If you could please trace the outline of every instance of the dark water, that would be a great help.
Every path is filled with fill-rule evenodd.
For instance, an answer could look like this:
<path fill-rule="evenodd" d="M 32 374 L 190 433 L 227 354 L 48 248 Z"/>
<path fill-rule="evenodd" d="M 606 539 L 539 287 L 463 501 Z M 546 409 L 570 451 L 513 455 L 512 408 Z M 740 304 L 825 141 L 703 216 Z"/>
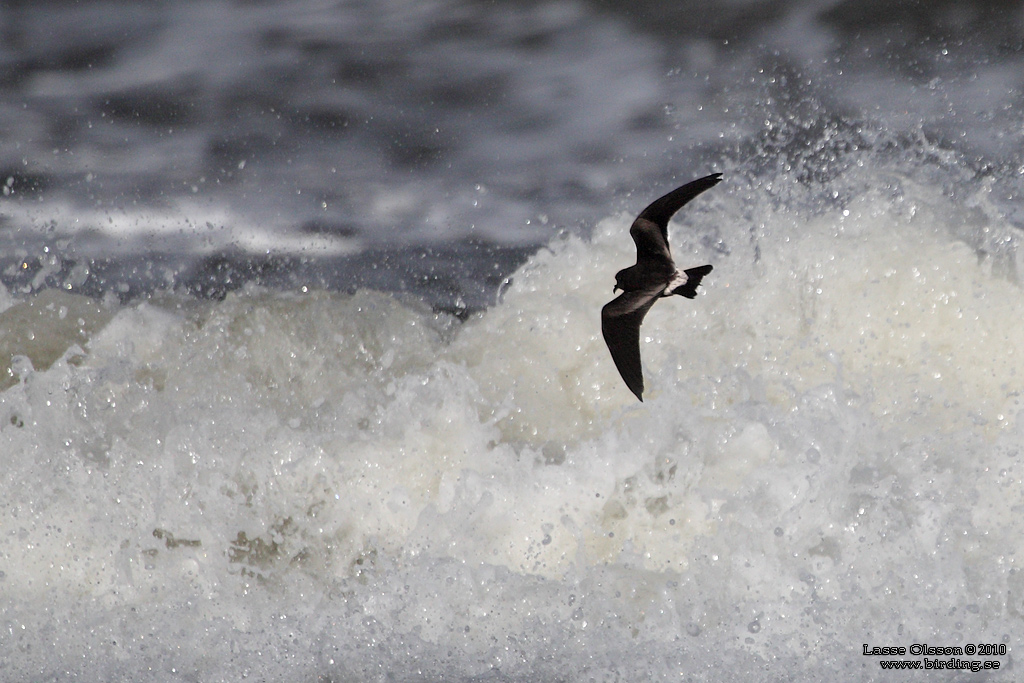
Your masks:
<path fill-rule="evenodd" d="M 1022 8 L 1016 2 L 823 2 L 641 3 L 408 1 L 346 2 L 198 2 L 9 2 L 1 9 L 0 84 L 0 253 L 4 285 L 21 292 L 52 286 L 128 296 L 170 286 L 214 297 L 249 280 L 275 287 L 412 289 L 444 307 L 487 305 L 495 288 L 527 255 L 561 231 L 583 233 L 611 212 L 634 210 L 651 193 L 713 169 L 751 171 L 828 137 L 828 131 L 865 125 L 931 141 L 981 169 L 1019 218 L 1022 135 Z"/>

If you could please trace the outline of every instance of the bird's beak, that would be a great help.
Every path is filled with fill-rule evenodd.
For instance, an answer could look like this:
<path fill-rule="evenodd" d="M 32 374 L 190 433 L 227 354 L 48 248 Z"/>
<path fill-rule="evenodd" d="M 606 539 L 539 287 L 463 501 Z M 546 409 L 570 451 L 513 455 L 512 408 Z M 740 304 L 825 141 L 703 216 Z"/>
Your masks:
<path fill-rule="evenodd" d="M 614 287 L 613 285 L 613 294 L 617 292 L 619 289 L 619 287 L 617 283 Z"/>

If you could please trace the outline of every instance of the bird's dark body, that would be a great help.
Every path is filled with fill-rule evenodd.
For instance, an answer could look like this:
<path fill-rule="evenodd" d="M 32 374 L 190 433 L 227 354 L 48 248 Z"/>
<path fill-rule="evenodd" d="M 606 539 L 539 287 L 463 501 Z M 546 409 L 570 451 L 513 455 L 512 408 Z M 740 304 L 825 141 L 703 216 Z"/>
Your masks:
<path fill-rule="evenodd" d="M 616 273 L 615 290 L 623 290 L 622 294 L 602 308 L 602 332 L 615 364 L 627 386 L 641 401 L 644 387 L 639 347 L 639 332 L 642 320 L 658 298 L 677 295 L 693 299 L 702 278 L 713 270 L 711 264 L 679 271 L 672 258 L 669 247 L 667 229 L 669 220 L 682 206 L 701 193 L 720 182 L 722 174 L 713 174 L 684 185 L 656 200 L 636 218 L 629 231 L 637 247 L 637 263 Z"/>
<path fill-rule="evenodd" d="M 652 278 L 662 279 L 667 283 L 674 274 L 676 270 L 674 266 L 665 264 L 661 261 L 652 263 L 636 264 L 620 271 L 616 275 L 616 289 L 626 292 L 636 291 L 642 289 L 649 284 Z"/>

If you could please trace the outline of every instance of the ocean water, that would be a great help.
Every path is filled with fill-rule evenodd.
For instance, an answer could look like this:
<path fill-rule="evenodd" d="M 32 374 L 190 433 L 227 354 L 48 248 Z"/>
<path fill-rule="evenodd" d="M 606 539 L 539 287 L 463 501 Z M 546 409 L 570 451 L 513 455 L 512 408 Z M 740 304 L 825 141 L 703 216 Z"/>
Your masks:
<path fill-rule="evenodd" d="M 922 674 L 886 671 L 862 646 L 994 647 L 956 660 L 999 664 L 999 669 L 932 671 L 929 680 L 1015 680 L 1024 629 L 1024 575 L 1016 562 L 1024 532 L 1024 319 L 1021 188 L 1024 181 L 1024 12 L 1014 3 L 938 3 L 927 13 L 915 3 L 726 3 L 711 17 L 686 4 L 641 3 L 629 11 L 578 2 L 207 2 L 180 3 L 15 3 L 0 11 L 5 21 L 0 146 L 7 177 L 0 212 L 0 673 L 4 680 L 239 681 L 684 681 L 895 680 Z M 636 257 L 627 231 L 634 215 L 661 192 L 716 170 L 725 179 L 678 214 L 669 235 L 679 265 L 714 264 L 697 299 L 659 302 L 641 329 L 646 398 L 639 404 L 618 377 L 599 332 L 600 309 L 613 295 L 614 273 Z"/>

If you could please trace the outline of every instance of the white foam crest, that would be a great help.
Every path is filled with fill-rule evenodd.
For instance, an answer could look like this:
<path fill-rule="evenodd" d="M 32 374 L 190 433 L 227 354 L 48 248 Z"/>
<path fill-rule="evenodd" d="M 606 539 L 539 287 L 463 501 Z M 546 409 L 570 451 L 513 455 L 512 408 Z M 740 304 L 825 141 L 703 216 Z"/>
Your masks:
<path fill-rule="evenodd" d="M 53 233 L 66 234 L 77 233 L 76 250 L 80 255 L 93 256 L 107 255 L 112 239 L 155 251 L 186 255 L 206 255 L 237 251 L 248 254 L 315 254 L 321 256 L 350 254 L 357 250 L 357 244 L 352 240 L 329 234 L 301 234 L 287 229 L 292 225 L 288 220 L 262 217 L 258 223 L 223 206 L 216 207 L 197 201 L 180 200 L 163 209 L 83 208 L 68 202 L 49 202 L 42 210 L 38 206 L 13 204 L 5 209 L 5 214 L 25 233 L 45 237 Z"/>
<path fill-rule="evenodd" d="M 668 299 L 655 305 L 643 328 L 642 352 L 648 388 L 643 405 L 622 385 L 598 331 L 600 306 L 612 297 L 613 273 L 634 259 L 626 215 L 604 220 L 589 241 L 570 236 L 530 259 L 494 308 L 464 323 L 379 293 L 295 295 L 248 289 L 213 303 L 169 295 L 112 310 L 109 322 L 53 328 L 67 350 L 46 368 L 25 364 L 0 399 L 3 471 L 0 524 L 7 642 L 0 652 L 22 672 L 79 671 L 83 661 L 112 676 L 130 675 L 136 660 L 209 677 L 248 673 L 373 678 L 383 670 L 472 679 L 498 670 L 511 680 L 585 674 L 716 677 L 726 654 L 738 680 L 763 680 L 765 663 L 785 663 L 813 676 L 861 665 L 859 642 L 1018 642 L 1024 605 L 1012 550 L 1022 533 L 1018 378 L 1024 342 L 1019 288 L 961 240 L 964 214 L 942 193 L 890 176 L 885 190 L 853 197 L 835 214 L 759 205 L 727 182 L 682 214 L 669 233 L 679 265 L 715 264 L 696 300 Z M 23 647 L 49 616 L 57 617 L 64 652 L 55 663 Z M 199 656 L 207 637 L 234 643 L 231 653 Z M 1013 238 L 1010 226 L 982 213 L 980 228 Z"/>

